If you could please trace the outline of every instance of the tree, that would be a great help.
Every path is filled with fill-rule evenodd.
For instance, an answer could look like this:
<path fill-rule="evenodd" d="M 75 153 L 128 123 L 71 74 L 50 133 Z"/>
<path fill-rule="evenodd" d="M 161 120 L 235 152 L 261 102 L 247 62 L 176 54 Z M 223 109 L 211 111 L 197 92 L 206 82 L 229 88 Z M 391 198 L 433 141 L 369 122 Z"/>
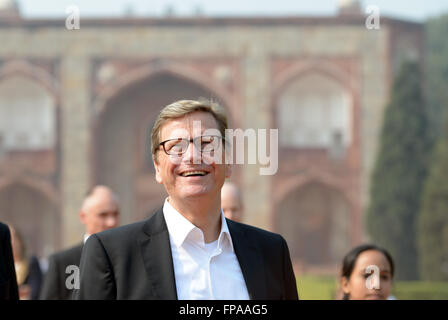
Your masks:
<path fill-rule="evenodd" d="M 424 186 L 421 211 L 419 215 L 417 241 L 418 245 L 419 269 L 421 278 L 427 280 L 448 280 L 448 187 L 446 182 L 448 178 L 448 115 L 446 111 L 448 104 L 448 92 L 446 84 L 448 80 L 448 43 L 446 36 L 448 32 L 448 14 L 429 19 L 425 24 L 426 42 L 426 53 L 425 57 L 427 70 L 427 100 L 430 113 L 429 117 L 431 136 L 436 143 L 429 169 L 429 174 Z"/>
<path fill-rule="evenodd" d="M 396 262 L 396 278 L 403 280 L 412 280 L 418 278 L 417 265 L 416 233 L 416 220 L 419 209 L 423 181 L 426 175 L 427 152 L 430 146 L 428 135 L 428 121 L 423 96 L 421 71 L 418 64 L 413 62 L 404 62 L 393 86 L 390 101 L 385 111 L 377 159 L 372 177 L 370 193 L 370 203 L 367 213 L 367 229 L 373 241 L 390 251 Z"/>
<path fill-rule="evenodd" d="M 448 29 L 448 13 L 440 16 L 429 19 L 425 24 L 425 34 L 426 44 L 425 57 L 427 74 L 426 78 L 427 88 L 426 92 L 428 108 L 430 112 L 429 116 L 431 125 L 430 128 L 431 134 L 435 140 L 442 135 L 443 122 L 446 118 L 444 115 L 445 111 L 444 109 L 448 104 L 448 92 L 447 88 L 448 76 L 448 43 L 447 39 Z"/>
<path fill-rule="evenodd" d="M 448 280 L 448 128 L 445 128 L 444 134 L 437 143 L 434 152 L 428 176 L 424 186 L 422 202 L 422 206 L 418 221 L 418 229 L 417 238 L 419 258 L 419 269 L 421 279 L 426 280 L 437 281 Z"/>

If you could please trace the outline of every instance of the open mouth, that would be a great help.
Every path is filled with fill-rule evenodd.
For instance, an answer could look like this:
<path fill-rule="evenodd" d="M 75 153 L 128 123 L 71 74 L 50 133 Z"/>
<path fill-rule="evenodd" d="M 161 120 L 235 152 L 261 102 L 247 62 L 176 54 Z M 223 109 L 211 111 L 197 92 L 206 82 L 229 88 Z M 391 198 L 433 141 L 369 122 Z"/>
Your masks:
<path fill-rule="evenodd" d="M 180 175 L 183 177 L 189 177 L 200 176 L 204 176 L 208 174 L 208 172 L 206 171 L 200 170 L 196 170 L 194 171 L 190 171 L 182 172 Z"/>

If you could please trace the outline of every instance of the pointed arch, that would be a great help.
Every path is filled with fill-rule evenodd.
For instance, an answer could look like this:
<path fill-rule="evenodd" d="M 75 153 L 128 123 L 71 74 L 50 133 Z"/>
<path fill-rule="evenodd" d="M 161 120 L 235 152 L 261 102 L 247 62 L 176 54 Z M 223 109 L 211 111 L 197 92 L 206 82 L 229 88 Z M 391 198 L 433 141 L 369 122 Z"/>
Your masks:
<path fill-rule="evenodd" d="M 14 61 L 6 64 L 0 71 L 0 127 L 1 145 L 4 150 L 34 150 L 51 149 L 55 147 L 57 138 L 57 109 L 56 96 L 51 78 L 44 70 L 21 61 Z"/>
<path fill-rule="evenodd" d="M 41 182 L 28 178 L 15 178 L 13 179 L 2 179 L 0 182 L 0 219 L 12 224 L 21 231 L 25 238 L 25 243 L 29 249 L 27 254 L 43 257 L 51 254 L 60 249 L 60 217 L 58 213 L 59 205 L 58 197 L 55 191 L 49 184 Z"/>
<path fill-rule="evenodd" d="M 208 80 L 203 74 L 192 68 L 176 64 L 156 64 L 149 64 L 133 69 L 122 75 L 113 83 L 102 90 L 95 100 L 94 109 L 98 118 L 100 118 L 102 113 L 105 111 L 109 102 L 131 87 L 137 84 L 159 75 L 167 74 L 177 78 L 182 79 L 188 82 L 192 82 L 210 92 L 221 101 L 228 107 L 231 113 L 234 108 L 234 104 L 223 88 L 213 82 Z M 233 117 L 233 114 L 228 116 Z"/>
<path fill-rule="evenodd" d="M 337 189 L 318 181 L 309 181 L 285 195 L 278 206 L 278 213 L 275 218 L 276 231 L 282 234 L 286 239 L 290 248 L 292 259 L 302 265 L 309 266 L 334 266 L 338 264 L 347 250 L 351 247 L 352 237 L 350 233 L 351 227 L 352 206 L 347 201 L 342 192 Z"/>
<path fill-rule="evenodd" d="M 28 78 L 33 81 L 47 91 L 52 96 L 55 105 L 59 105 L 58 101 L 59 97 L 59 84 L 55 78 L 44 69 L 40 67 L 23 60 L 13 60 L 5 63 L 0 70 L 0 82 L 14 75 L 20 75 Z"/>
<path fill-rule="evenodd" d="M 354 100 L 351 91 L 350 77 L 331 64 L 326 63 L 320 64 L 312 63 L 310 64 L 298 64 L 284 72 L 276 81 L 276 93 L 274 114 L 280 132 L 279 136 L 280 144 L 285 147 L 302 148 L 326 148 L 336 147 L 341 151 L 350 146 L 353 140 L 354 114 Z"/>

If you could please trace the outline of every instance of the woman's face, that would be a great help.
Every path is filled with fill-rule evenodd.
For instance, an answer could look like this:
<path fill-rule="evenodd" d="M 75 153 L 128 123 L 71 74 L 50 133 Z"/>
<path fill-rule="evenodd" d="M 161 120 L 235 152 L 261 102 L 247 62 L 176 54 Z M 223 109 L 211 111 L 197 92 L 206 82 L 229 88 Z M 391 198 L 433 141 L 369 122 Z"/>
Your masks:
<path fill-rule="evenodd" d="M 16 233 L 15 229 L 11 227 L 10 226 L 11 240 L 12 249 L 13 251 L 14 261 L 17 261 L 15 262 L 22 260 L 23 256 L 22 244 L 19 238 Z"/>
<path fill-rule="evenodd" d="M 361 253 L 358 257 L 351 275 L 349 279 L 342 277 L 341 284 L 344 293 L 349 295 L 349 300 L 386 300 L 390 294 L 392 282 L 391 267 L 386 257 L 382 252 L 375 250 L 368 250 Z"/>

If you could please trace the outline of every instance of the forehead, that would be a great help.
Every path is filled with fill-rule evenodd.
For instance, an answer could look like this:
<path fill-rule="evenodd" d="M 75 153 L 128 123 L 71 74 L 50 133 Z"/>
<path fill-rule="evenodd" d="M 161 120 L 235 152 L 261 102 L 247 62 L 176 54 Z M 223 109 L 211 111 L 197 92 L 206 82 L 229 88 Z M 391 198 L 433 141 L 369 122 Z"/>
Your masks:
<path fill-rule="evenodd" d="M 224 199 L 233 200 L 237 200 L 238 198 L 238 194 L 236 189 L 232 187 L 228 186 L 224 186 L 221 191 L 221 198 Z"/>
<path fill-rule="evenodd" d="M 208 112 L 198 111 L 186 115 L 182 117 L 169 120 L 162 125 L 160 132 L 160 137 L 162 141 L 169 138 L 178 137 L 182 136 L 186 134 L 191 135 L 201 133 L 208 129 L 214 129 L 218 130 L 218 124 L 216 120 L 212 114 Z"/>
<path fill-rule="evenodd" d="M 118 209 L 118 205 L 115 199 L 111 194 L 105 193 L 98 193 L 96 194 L 91 196 L 87 199 L 86 200 L 84 207 L 84 211 L 88 212 L 86 213 L 92 213 L 90 212 L 96 213 L 102 211 L 117 211 Z"/>
<path fill-rule="evenodd" d="M 373 265 L 377 266 L 381 271 L 391 271 L 389 263 L 387 259 L 384 254 L 376 250 L 369 250 L 362 252 L 358 257 L 357 262 L 356 260 L 355 270 L 361 271 L 366 269 L 368 266 Z"/>

